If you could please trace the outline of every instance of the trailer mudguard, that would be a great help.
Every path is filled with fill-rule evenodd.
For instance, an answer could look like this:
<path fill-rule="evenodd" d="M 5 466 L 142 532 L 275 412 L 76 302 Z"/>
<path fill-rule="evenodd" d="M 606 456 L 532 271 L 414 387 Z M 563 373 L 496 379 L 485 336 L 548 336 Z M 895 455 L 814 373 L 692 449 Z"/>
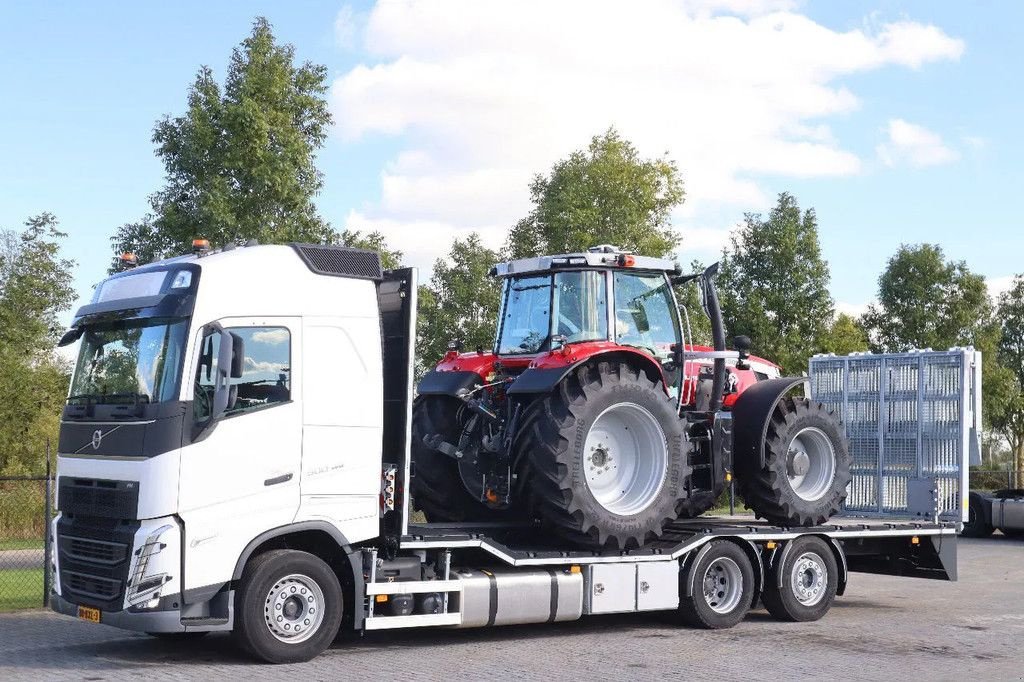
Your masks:
<path fill-rule="evenodd" d="M 476 385 L 484 383 L 484 379 L 474 371 L 439 371 L 435 370 L 429 372 L 422 378 L 417 387 L 417 395 L 442 395 L 457 396 L 461 390 L 472 390 Z"/>
<path fill-rule="evenodd" d="M 591 353 L 576 361 L 563 364 L 555 364 L 558 360 L 555 353 L 545 359 L 546 366 L 528 368 L 520 374 L 507 390 L 507 394 L 533 394 L 550 392 L 571 372 L 581 365 L 596 360 L 610 360 L 617 357 L 639 367 L 653 381 L 661 381 L 667 392 L 666 381 L 663 370 L 651 356 L 641 351 L 626 347 L 617 346 Z"/>
<path fill-rule="evenodd" d="M 734 461 L 750 460 L 756 458 L 760 467 L 765 465 L 764 445 L 771 416 L 782 398 L 796 386 L 808 381 L 808 377 L 785 377 L 757 382 L 741 393 L 732 408 L 734 442 L 733 449 Z"/>

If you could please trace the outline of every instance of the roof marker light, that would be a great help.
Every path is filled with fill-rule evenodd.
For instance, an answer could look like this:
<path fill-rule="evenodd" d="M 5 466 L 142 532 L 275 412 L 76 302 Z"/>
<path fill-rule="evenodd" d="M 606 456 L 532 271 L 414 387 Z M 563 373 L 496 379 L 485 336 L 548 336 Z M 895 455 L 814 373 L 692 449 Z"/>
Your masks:
<path fill-rule="evenodd" d="M 196 238 L 198 239 L 193 239 L 192 243 L 193 251 L 198 254 L 204 254 L 210 250 L 210 242 L 206 239 L 200 239 Z"/>
<path fill-rule="evenodd" d="M 635 265 L 635 256 L 628 254 L 621 254 L 618 258 L 619 265 L 627 267 L 631 267 Z"/>
<path fill-rule="evenodd" d="M 129 252 L 125 252 L 118 258 L 123 269 L 129 269 L 138 266 L 138 258 L 136 254 Z"/>

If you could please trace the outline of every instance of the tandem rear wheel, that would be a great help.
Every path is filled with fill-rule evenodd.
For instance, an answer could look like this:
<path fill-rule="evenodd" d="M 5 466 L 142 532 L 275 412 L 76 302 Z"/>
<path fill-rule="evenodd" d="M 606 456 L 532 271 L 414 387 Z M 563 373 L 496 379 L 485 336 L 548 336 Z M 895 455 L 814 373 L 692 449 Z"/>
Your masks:
<path fill-rule="evenodd" d="M 754 569 L 746 552 L 736 544 L 727 540 L 717 540 L 709 543 L 699 551 L 692 562 L 681 573 L 679 615 L 686 624 L 707 629 L 723 629 L 732 627 L 742 620 L 751 608 L 755 591 Z"/>
<path fill-rule="evenodd" d="M 819 537 L 805 536 L 793 540 L 784 549 L 777 564 L 773 566 L 762 594 L 762 602 L 771 615 L 779 620 L 798 622 L 815 621 L 823 617 L 831 607 L 837 592 L 839 578 L 837 561 L 830 546 Z"/>

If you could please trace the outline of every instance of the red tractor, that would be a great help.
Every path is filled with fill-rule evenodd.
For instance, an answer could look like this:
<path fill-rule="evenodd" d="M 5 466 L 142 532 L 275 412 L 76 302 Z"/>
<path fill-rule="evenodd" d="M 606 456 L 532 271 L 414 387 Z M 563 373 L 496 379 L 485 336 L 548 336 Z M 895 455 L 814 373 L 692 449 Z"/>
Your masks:
<path fill-rule="evenodd" d="M 579 253 L 516 260 L 495 266 L 491 273 L 504 281 L 497 337 L 492 351 L 460 352 L 456 346 L 419 383 L 413 418 L 413 499 L 430 521 L 536 521 L 555 534 L 588 546 L 634 548 L 661 534 L 665 526 L 681 516 L 692 517 L 710 510 L 734 473 L 746 504 L 760 517 L 789 526 L 820 525 L 839 509 L 850 481 L 850 458 L 839 419 L 822 405 L 791 395 L 804 378 L 781 378 L 774 364 L 748 355 L 750 340 L 738 336 L 729 352 L 713 278 L 718 266 L 688 277 L 672 261 L 633 255 L 604 245 Z M 688 319 L 677 303 L 674 286 L 696 283 L 712 329 L 714 348 L 687 344 Z"/>

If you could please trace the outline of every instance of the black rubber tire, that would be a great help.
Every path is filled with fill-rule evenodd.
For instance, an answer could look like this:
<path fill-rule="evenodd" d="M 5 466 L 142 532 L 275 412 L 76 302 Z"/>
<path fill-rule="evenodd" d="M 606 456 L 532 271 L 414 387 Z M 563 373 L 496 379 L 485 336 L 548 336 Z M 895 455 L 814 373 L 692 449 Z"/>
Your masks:
<path fill-rule="evenodd" d="M 847 493 L 847 488 L 852 479 L 851 468 L 852 458 L 839 420 L 832 411 L 820 403 L 793 397 L 784 397 L 778 404 L 769 424 L 765 446 L 765 463 L 762 468 L 756 459 L 736 461 L 737 479 L 744 502 L 758 517 L 779 525 L 803 527 L 820 525 L 839 512 Z M 835 467 L 831 488 L 817 500 L 807 501 L 797 495 L 790 484 L 787 471 L 789 447 L 794 437 L 802 430 L 809 427 L 817 428 L 829 439 L 834 453 Z"/>
<path fill-rule="evenodd" d="M 968 502 L 968 521 L 964 523 L 960 533 L 961 536 L 969 538 L 983 538 L 991 536 L 996 529 L 986 521 L 984 512 L 982 508 L 983 503 L 980 497 L 975 494 L 970 494 Z"/>
<path fill-rule="evenodd" d="M 460 428 L 457 422 L 457 412 L 462 403 L 456 397 L 429 395 L 416 398 L 413 407 L 411 458 L 415 468 L 415 474 L 411 480 L 410 491 L 414 507 L 423 512 L 429 522 L 460 522 L 486 520 L 496 520 L 494 513 L 466 490 L 456 460 L 426 445 L 423 438 L 431 434 L 441 434 L 450 444 L 459 441 Z"/>
<path fill-rule="evenodd" d="M 838 586 L 838 564 L 831 548 L 820 537 L 804 536 L 791 541 L 783 561 L 770 572 L 761 596 L 761 601 L 770 614 L 778 620 L 797 622 L 806 622 L 819 620 L 828 612 L 834 601 Z M 811 553 L 819 557 L 825 569 L 827 580 L 824 594 L 816 604 L 806 605 L 800 602 L 793 591 L 791 577 L 798 560 L 804 553 Z M 782 583 L 779 587 L 780 575 Z"/>
<path fill-rule="evenodd" d="M 170 642 L 186 642 L 198 640 L 210 634 L 210 631 L 188 631 L 186 632 L 148 632 L 145 634 L 160 640 Z"/>
<path fill-rule="evenodd" d="M 691 564 L 680 573 L 680 602 L 678 612 L 683 622 L 692 626 L 707 629 L 724 629 L 733 627 L 745 618 L 752 605 L 755 591 L 755 580 L 753 567 L 746 552 L 736 544 L 727 540 L 718 540 L 708 543 L 705 549 L 699 550 Z M 720 613 L 714 610 L 708 602 L 704 593 L 704 577 L 712 563 L 723 557 L 731 559 L 738 565 L 742 576 L 742 594 L 734 609 L 725 613 Z"/>
<path fill-rule="evenodd" d="M 344 610 L 344 599 L 342 589 L 336 574 L 323 560 L 309 553 L 296 550 L 270 550 L 250 560 L 245 567 L 235 599 L 233 637 L 240 647 L 254 657 L 269 663 L 291 663 L 308 661 L 325 651 L 338 634 Z M 303 642 L 289 643 L 277 639 L 270 631 L 265 621 L 264 606 L 266 596 L 277 580 L 294 573 L 303 574 L 318 584 L 324 595 L 323 620 L 317 632 Z"/>
<path fill-rule="evenodd" d="M 1009 528 L 999 528 L 1000 531 L 1005 537 L 1015 539 L 1024 538 L 1024 529 L 1016 528 L 1011 529 Z"/>
<path fill-rule="evenodd" d="M 660 382 L 651 380 L 641 371 L 626 363 L 604 361 L 596 364 L 585 364 L 570 372 L 550 394 L 538 402 L 537 411 L 516 446 L 516 470 L 527 491 L 531 515 L 541 520 L 550 531 L 575 544 L 626 549 L 641 546 L 649 539 L 661 535 L 665 525 L 677 518 L 677 508 L 690 473 L 685 451 L 682 424 Z M 589 489 L 584 472 L 583 448 L 590 428 L 599 415 L 608 407 L 627 402 L 637 404 L 654 416 L 666 437 L 668 448 L 667 474 L 653 502 L 640 512 L 632 515 L 617 515 L 602 507 Z"/>

